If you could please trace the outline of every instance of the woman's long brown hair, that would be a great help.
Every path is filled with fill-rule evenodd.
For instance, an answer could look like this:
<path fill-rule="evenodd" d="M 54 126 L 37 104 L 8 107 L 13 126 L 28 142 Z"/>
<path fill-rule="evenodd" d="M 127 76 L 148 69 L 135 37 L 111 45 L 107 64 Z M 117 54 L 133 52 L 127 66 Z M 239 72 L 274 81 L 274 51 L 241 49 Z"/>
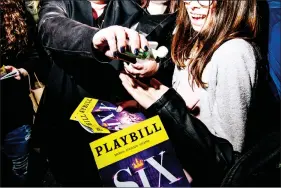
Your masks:
<path fill-rule="evenodd" d="M 169 13 L 174 13 L 178 8 L 179 0 L 170 0 L 166 3 L 168 3 L 169 11 Z M 147 8 L 149 4 L 150 0 L 141 0 L 141 5 L 143 8 Z"/>
<path fill-rule="evenodd" d="M 21 53 L 24 53 L 28 45 L 28 27 L 26 22 L 24 4 L 22 0 L 2 0 L 4 1 L 0 1 L 1 17 L 1 37 L 0 41 L 1 49 L 1 56 L 3 57 L 10 58 L 7 56 L 13 56 L 17 55 Z"/>
<path fill-rule="evenodd" d="M 209 28 L 198 33 L 193 30 L 188 15 L 184 2 L 181 0 L 179 10 L 177 21 L 177 30 L 173 38 L 172 45 L 172 59 L 174 63 L 180 67 L 185 67 L 184 63 L 190 56 L 191 51 L 193 55 L 189 62 L 192 87 L 194 83 L 199 87 L 206 88 L 205 84 L 202 80 L 202 76 L 204 69 L 209 61 L 210 61 L 213 54 L 224 42 L 236 38 L 241 38 L 249 41 L 254 39 L 256 36 L 258 27 L 257 12 L 257 4 L 256 0 L 219 0 L 215 2 L 216 4 L 215 10 L 211 18 Z"/>

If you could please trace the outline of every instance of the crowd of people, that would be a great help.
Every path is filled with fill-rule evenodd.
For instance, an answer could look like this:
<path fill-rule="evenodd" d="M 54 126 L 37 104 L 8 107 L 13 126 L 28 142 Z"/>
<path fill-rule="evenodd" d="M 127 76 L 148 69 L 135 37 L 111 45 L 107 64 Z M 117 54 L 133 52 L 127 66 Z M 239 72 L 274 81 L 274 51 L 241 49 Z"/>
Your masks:
<path fill-rule="evenodd" d="M 279 7 L 273 14 L 279 16 L 279 22 L 275 20 L 273 27 L 269 26 L 269 20 L 265 20 L 267 14 L 272 16 L 269 9 L 263 12 L 257 0 L 238 0 L 234 1 L 214 0 L 44 0 L 37 1 L 18 0 L 6 0 L 0 2 L 1 14 L 1 63 L 7 72 L 16 71 L 15 79 L 1 80 L 1 164 L 1 169 L 4 174 L 1 178 L 6 180 L 4 186 L 28 186 L 30 151 L 37 148 L 49 167 L 56 181 L 62 186 L 102 186 L 89 143 L 103 136 L 102 134 L 90 134 L 69 118 L 84 97 L 91 97 L 118 104 L 118 112 L 131 107 L 140 110 L 148 117 L 159 115 L 169 136 L 178 158 L 188 176 L 192 186 L 220 186 L 231 168 L 260 142 L 267 135 L 274 135 L 267 138 L 279 142 L 280 136 L 280 74 L 276 67 L 280 66 L 280 52 L 275 50 L 281 45 L 272 33 L 279 29 L 280 35 L 280 2 L 269 0 L 268 4 Z M 124 62 L 121 56 L 127 50 L 136 55 L 143 51 L 149 51 L 151 41 L 157 42 L 159 46 L 166 46 L 169 52 L 165 58 L 139 60 Z M 29 95 L 34 73 L 46 85 L 37 111 L 35 113 Z M 271 176 L 272 182 L 280 184 L 280 173 Z M 280 143 L 272 149 L 277 152 L 280 159 Z M 259 183 L 268 181 L 261 174 Z M 268 49 L 262 45 L 269 42 Z M 273 50 L 269 49 L 271 45 L 275 45 Z"/>

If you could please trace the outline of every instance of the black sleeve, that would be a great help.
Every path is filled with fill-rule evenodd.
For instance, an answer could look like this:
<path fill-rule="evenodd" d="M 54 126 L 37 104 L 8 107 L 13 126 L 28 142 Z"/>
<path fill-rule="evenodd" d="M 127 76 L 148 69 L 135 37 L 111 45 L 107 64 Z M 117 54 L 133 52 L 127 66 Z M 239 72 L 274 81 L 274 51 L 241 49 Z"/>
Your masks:
<path fill-rule="evenodd" d="M 172 87 L 172 76 L 170 75 L 173 75 L 174 67 L 175 66 L 171 59 L 171 57 L 167 57 L 162 59 L 161 59 L 159 63 L 159 68 L 158 70 L 153 77 L 160 81 L 163 84 L 169 87 Z"/>
<path fill-rule="evenodd" d="M 26 56 L 22 62 L 19 62 L 22 64 L 17 65 L 16 69 L 17 68 L 23 68 L 31 75 L 36 71 L 36 67 L 39 61 L 39 57 L 37 52 L 36 49 L 33 48 Z"/>
<path fill-rule="evenodd" d="M 95 58 L 99 57 L 99 61 L 104 61 L 100 58 L 104 58 L 102 53 L 94 49 L 92 43 L 92 39 L 98 29 L 81 23 L 70 18 L 69 7 L 68 5 L 69 1 L 59 0 L 41 0 L 41 8 L 39 14 L 39 22 L 38 26 L 39 38 L 44 48 L 48 50 L 63 53 L 69 54 L 73 54 L 86 57 Z"/>
<path fill-rule="evenodd" d="M 150 107 L 147 111 L 150 116 L 158 114 L 160 117 L 163 123 L 179 159 L 184 167 L 193 179 L 193 186 L 218 186 L 226 172 L 234 162 L 232 145 L 226 140 L 217 137 L 211 134 L 204 124 L 198 119 L 192 116 L 189 112 L 184 101 L 178 93 L 173 89 L 169 89 L 161 98 Z"/>

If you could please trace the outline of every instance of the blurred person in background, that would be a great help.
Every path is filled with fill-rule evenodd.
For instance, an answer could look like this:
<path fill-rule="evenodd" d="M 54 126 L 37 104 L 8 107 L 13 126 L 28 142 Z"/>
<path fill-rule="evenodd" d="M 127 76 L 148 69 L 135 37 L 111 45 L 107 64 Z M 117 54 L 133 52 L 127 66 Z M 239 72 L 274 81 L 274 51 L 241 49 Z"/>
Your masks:
<path fill-rule="evenodd" d="M 64 185 L 98 185 L 99 180 L 92 177 L 97 177 L 96 173 L 93 169 L 94 164 L 90 162 L 93 158 L 88 143 L 99 137 L 98 135 L 90 135 L 83 130 L 77 123 L 69 120 L 70 116 L 81 100 L 85 97 L 92 97 L 115 102 L 127 96 L 118 77 L 119 71 L 123 69 L 123 62 L 112 60 L 115 52 L 124 52 L 126 45 L 119 46 L 105 56 L 104 51 L 101 52 L 93 48 L 94 38 L 100 30 L 107 34 L 108 38 L 116 31 L 113 29 L 121 30 L 112 25 L 119 25 L 136 30 L 131 33 L 135 36 L 139 36 L 137 31 L 141 32 L 148 40 L 156 41 L 161 45 L 170 45 L 172 33 L 174 29 L 177 6 L 177 1 L 140 1 L 136 0 L 104 1 L 60 1 L 42 0 L 40 2 L 39 37 L 42 45 L 46 52 L 48 58 L 50 58 L 50 70 L 46 86 L 38 112 L 36 119 L 37 138 L 50 162 L 51 167 L 58 180 Z M 64 142 L 69 142 L 69 138 L 74 136 L 80 139 L 70 139 L 80 147 L 75 148 L 76 154 L 68 153 L 73 151 L 73 145 L 68 147 Z M 156 72 L 154 69 L 156 62 L 150 63 L 146 63 L 142 68 L 138 67 L 139 71 L 145 69 L 149 72 L 150 70 Z M 81 161 L 69 167 L 69 161 Z M 132 53 L 138 53 L 136 49 L 132 48 Z M 51 139 L 46 135 L 53 135 Z"/>
<path fill-rule="evenodd" d="M 171 34 L 174 28 L 176 7 L 174 1 L 163 1 L 168 4 L 160 5 L 162 12 L 157 12 L 153 20 L 148 19 L 149 13 L 146 9 L 148 5 L 136 0 L 103 0 L 93 1 L 83 0 L 79 1 L 47 0 L 41 0 L 38 27 L 40 42 L 45 50 L 48 59 L 50 59 L 49 66 L 48 77 L 45 88 L 35 121 L 37 132 L 36 136 L 43 153 L 48 157 L 51 167 L 58 181 L 64 185 L 75 185 L 79 186 L 94 185 L 98 186 L 100 182 L 91 152 L 88 143 L 100 137 L 100 135 L 91 135 L 86 132 L 75 122 L 69 120 L 72 113 L 84 97 L 92 97 L 112 102 L 116 102 L 126 94 L 118 77 L 120 69 L 111 59 L 118 59 L 117 54 L 122 53 L 126 50 L 126 43 L 119 46 L 114 46 L 113 40 L 117 37 L 113 35 L 118 31 L 121 38 L 125 37 L 122 33 L 126 32 L 130 33 L 129 38 L 137 41 L 146 37 L 150 40 L 162 40 L 162 44 L 166 43 L 170 45 Z M 141 46 L 139 42 L 138 44 L 131 44 L 132 52 L 137 54 L 140 47 L 145 50 L 149 47 Z M 98 45 L 95 47 L 96 38 L 97 39 L 110 42 L 104 46 Z M 156 65 L 156 61 L 152 64 L 148 63 L 143 67 L 138 69 L 150 69 L 151 65 Z M 143 35 L 139 35 L 138 31 L 142 31 Z M 137 28 L 127 29 L 134 26 Z M 141 20 L 142 17 L 148 17 Z M 110 50 L 106 49 L 110 46 Z"/>
<path fill-rule="evenodd" d="M 120 75 L 123 85 L 132 96 L 148 113 L 160 116 L 178 155 L 185 169 L 191 176 L 196 184 L 201 185 L 205 183 L 215 181 L 219 176 L 212 178 L 212 173 L 218 175 L 226 169 L 215 168 L 220 171 L 215 173 L 213 168 L 206 169 L 204 164 L 215 164 L 216 158 L 212 150 L 209 157 L 204 148 L 204 140 L 197 145 L 191 143 L 197 142 L 201 135 L 200 128 L 196 129 L 196 125 L 192 126 L 194 116 L 203 122 L 213 135 L 227 140 L 233 145 L 234 151 L 245 152 L 246 139 L 249 135 L 249 128 L 253 128 L 251 137 L 255 138 L 255 144 L 266 131 L 269 126 L 265 125 L 258 125 L 259 119 L 254 112 L 266 110 L 257 105 L 262 98 L 258 98 L 265 69 L 258 48 L 255 43 L 256 36 L 258 29 L 257 3 L 255 0 L 247 1 L 240 0 L 234 1 L 218 1 L 214 0 L 204 1 L 193 1 L 185 0 L 181 2 L 177 20 L 177 25 L 172 45 L 172 56 L 174 64 L 174 73 L 166 76 L 173 76 L 172 88 L 167 87 L 154 78 L 149 84 L 145 84 L 127 74 Z M 182 148 L 188 148 L 187 156 Z M 121 105 L 121 109 L 126 108 L 126 105 Z M 264 114 L 258 116 L 266 119 Z M 135 104 L 127 103 L 127 107 Z M 206 179 L 204 183 L 199 181 Z M 208 163 L 205 158 L 209 158 Z"/>
<path fill-rule="evenodd" d="M 23 0 L 6 0 L 0 2 L 1 26 L 1 37 L 0 41 L 1 49 L 1 64 L 7 73 L 14 71 L 16 72 L 14 78 L 8 78 L 1 81 L 1 149 L 11 164 L 11 175 L 8 179 L 6 186 L 22 186 L 26 185 L 28 171 L 29 157 L 29 143 L 31 136 L 31 126 L 33 123 L 33 117 L 34 113 L 32 103 L 29 97 L 29 81 L 27 75 L 32 74 L 38 57 L 34 51 L 33 32 L 34 28 L 28 14 L 25 9 Z"/>

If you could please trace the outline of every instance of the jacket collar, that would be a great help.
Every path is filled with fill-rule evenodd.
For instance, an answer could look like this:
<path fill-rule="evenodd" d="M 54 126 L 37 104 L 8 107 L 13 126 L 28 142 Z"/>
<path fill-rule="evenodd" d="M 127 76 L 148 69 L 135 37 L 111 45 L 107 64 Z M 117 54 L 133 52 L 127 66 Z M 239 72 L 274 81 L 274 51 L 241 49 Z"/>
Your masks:
<path fill-rule="evenodd" d="M 137 21 L 138 15 L 142 14 L 143 10 L 136 1 L 137 0 L 112 0 L 108 3 L 107 8 L 105 14 L 105 18 L 104 20 L 103 27 L 107 27 L 113 25 L 120 25 L 125 27 L 129 27 Z"/>
<path fill-rule="evenodd" d="M 153 15 L 149 15 L 146 11 L 145 15 L 143 15 L 142 19 L 139 20 L 139 23 L 136 29 L 137 31 L 141 31 L 146 37 L 150 35 L 157 30 L 160 30 L 164 28 L 168 24 L 172 24 L 174 23 L 176 18 L 177 12 L 171 14 Z"/>
<path fill-rule="evenodd" d="M 137 0 L 109 0 L 108 4 L 105 10 L 105 14 L 103 23 L 102 28 L 108 27 L 114 25 L 119 25 L 130 28 L 130 27 L 139 22 L 143 22 L 141 28 L 137 28 L 137 30 L 142 32 L 145 36 L 148 36 L 157 29 L 161 29 L 167 24 L 171 23 L 171 21 L 175 20 L 177 12 L 170 14 L 155 15 L 151 15 L 144 9 L 138 4 Z M 91 5 L 89 0 L 82 0 L 86 1 L 87 7 L 84 8 L 88 9 L 82 14 L 87 14 L 86 18 L 88 19 L 83 22 L 86 24 L 93 26 L 93 22 Z"/>

